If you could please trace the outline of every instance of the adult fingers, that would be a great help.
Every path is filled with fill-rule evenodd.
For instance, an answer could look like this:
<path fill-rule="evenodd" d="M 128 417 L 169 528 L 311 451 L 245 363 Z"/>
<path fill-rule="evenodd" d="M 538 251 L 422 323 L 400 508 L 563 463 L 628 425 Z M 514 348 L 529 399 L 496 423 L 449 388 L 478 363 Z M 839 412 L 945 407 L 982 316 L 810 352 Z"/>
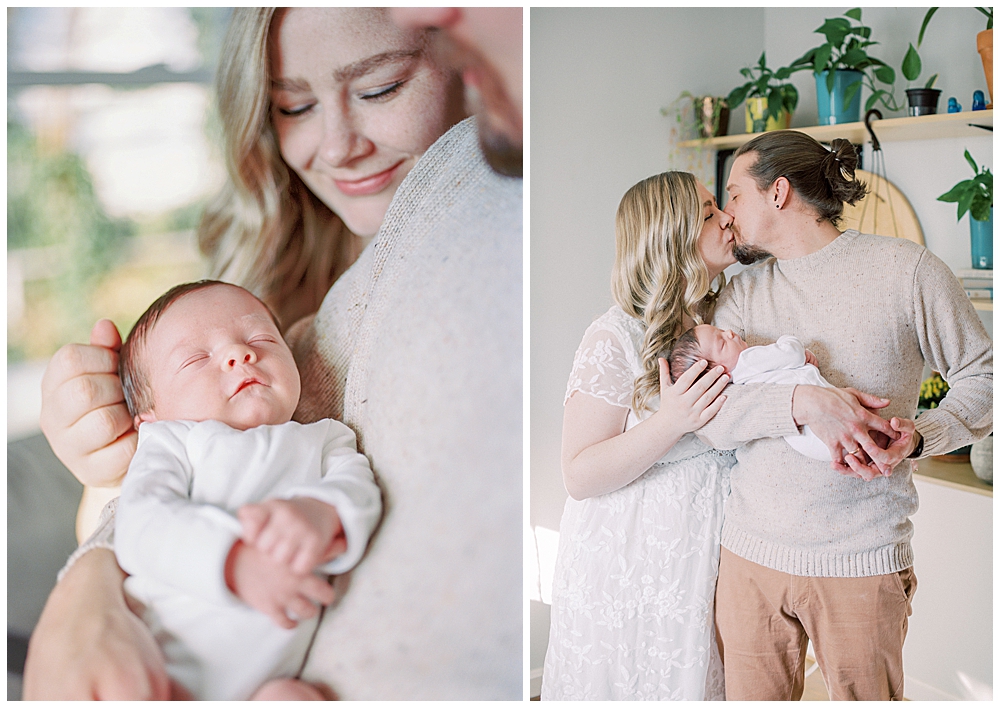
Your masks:
<path fill-rule="evenodd" d="M 714 379 L 709 387 L 707 385 L 697 400 L 697 406 L 706 407 L 716 400 L 728 384 L 730 380 L 729 376 L 723 371 L 717 371 L 714 369 L 708 372 L 692 387 L 692 391 L 696 392 L 701 386 L 703 381 L 710 379 Z"/>
<path fill-rule="evenodd" d="M 670 371 L 668 361 L 663 357 L 658 357 L 659 377 L 661 399 L 662 399 L 666 391 L 671 385 Z"/>
<path fill-rule="evenodd" d="M 64 432 L 64 446 L 79 451 L 80 454 L 87 455 L 113 444 L 120 438 L 134 429 L 133 420 L 124 404 L 115 404 L 96 408 L 86 413 Z"/>
<path fill-rule="evenodd" d="M 50 360 L 42 377 L 43 407 L 45 403 L 46 394 L 51 394 L 65 382 L 73 378 L 87 374 L 117 374 L 118 354 L 113 350 L 103 347 L 79 344 L 67 344 L 60 348 Z"/>
<path fill-rule="evenodd" d="M 858 390 L 852 387 L 848 387 L 843 390 L 851 392 L 859 401 L 864 407 L 871 409 L 879 409 L 889 405 L 890 399 L 883 398 L 864 392 Z"/>
<path fill-rule="evenodd" d="M 119 351 L 122 345 L 122 338 L 115 324 L 110 319 L 102 319 L 97 321 L 92 329 L 90 337 L 90 344 L 94 346 L 107 348 L 116 352 Z"/>
<path fill-rule="evenodd" d="M 716 397 L 714 401 L 705 408 L 700 415 L 700 420 L 702 425 L 711 420 L 719 411 L 723 405 L 727 397 L 722 395 Z"/>
<path fill-rule="evenodd" d="M 119 485 L 126 473 L 137 446 L 138 432 L 131 430 L 120 437 L 111 444 L 90 453 L 79 461 L 75 468 L 67 465 L 73 474 L 84 483 L 91 486 L 104 487 Z"/>
<path fill-rule="evenodd" d="M 708 362 L 705 360 L 699 360 L 686 371 L 677 377 L 676 381 L 673 385 L 677 393 L 684 393 L 690 388 L 695 381 L 708 367 Z"/>
<path fill-rule="evenodd" d="M 50 393 L 47 409 L 44 416 L 50 428 L 60 427 L 67 428 L 75 424 L 86 414 L 96 409 L 106 406 L 120 405 L 128 413 L 124 405 L 124 395 L 120 380 L 115 373 L 91 373 L 80 375 L 67 380 Z"/>
<path fill-rule="evenodd" d="M 845 464 L 860 477 L 866 481 L 870 481 L 880 475 L 880 471 L 863 464 L 858 460 L 856 455 L 849 454 L 844 457 Z"/>

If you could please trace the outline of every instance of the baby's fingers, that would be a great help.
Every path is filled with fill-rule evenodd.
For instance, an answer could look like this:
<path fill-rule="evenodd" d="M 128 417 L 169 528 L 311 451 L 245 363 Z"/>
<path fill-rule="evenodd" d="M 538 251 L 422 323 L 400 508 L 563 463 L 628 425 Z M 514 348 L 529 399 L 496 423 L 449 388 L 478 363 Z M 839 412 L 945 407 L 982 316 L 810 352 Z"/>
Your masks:
<path fill-rule="evenodd" d="M 246 504 L 238 510 L 237 515 L 242 527 L 242 540 L 249 545 L 254 545 L 258 539 L 259 535 L 266 525 L 270 515 L 264 507 L 258 504 Z"/>
<path fill-rule="evenodd" d="M 302 582 L 299 587 L 299 593 L 311 602 L 321 605 L 329 605 L 335 598 L 335 594 L 333 589 L 329 583 L 314 574 L 309 574 L 303 578 Z"/>

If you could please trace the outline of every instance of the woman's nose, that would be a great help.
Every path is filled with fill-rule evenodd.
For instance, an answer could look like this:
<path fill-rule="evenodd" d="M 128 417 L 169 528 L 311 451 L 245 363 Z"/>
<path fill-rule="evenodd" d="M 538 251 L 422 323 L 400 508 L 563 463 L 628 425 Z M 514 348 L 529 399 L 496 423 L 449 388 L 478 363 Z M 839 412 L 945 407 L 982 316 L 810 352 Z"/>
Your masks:
<path fill-rule="evenodd" d="M 256 352 L 250 347 L 245 345 L 238 345 L 231 348 L 223 359 L 225 368 L 232 369 L 239 365 L 251 365 L 257 362 Z"/>
<path fill-rule="evenodd" d="M 352 118 L 348 111 L 332 111 L 324 111 L 323 132 L 319 148 L 319 153 L 324 162 L 335 167 L 348 166 L 354 161 L 371 153 L 375 145 L 363 133 L 356 121 Z"/>

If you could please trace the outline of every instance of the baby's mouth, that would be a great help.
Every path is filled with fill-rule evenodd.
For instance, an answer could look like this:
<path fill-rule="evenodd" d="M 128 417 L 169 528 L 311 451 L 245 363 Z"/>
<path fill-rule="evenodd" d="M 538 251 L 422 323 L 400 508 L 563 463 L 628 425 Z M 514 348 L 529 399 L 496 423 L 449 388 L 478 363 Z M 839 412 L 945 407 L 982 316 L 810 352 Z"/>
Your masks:
<path fill-rule="evenodd" d="M 251 377 L 242 381 L 236 390 L 233 395 L 234 396 L 252 385 L 264 385 L 263 382 L 256 378 Z"/>

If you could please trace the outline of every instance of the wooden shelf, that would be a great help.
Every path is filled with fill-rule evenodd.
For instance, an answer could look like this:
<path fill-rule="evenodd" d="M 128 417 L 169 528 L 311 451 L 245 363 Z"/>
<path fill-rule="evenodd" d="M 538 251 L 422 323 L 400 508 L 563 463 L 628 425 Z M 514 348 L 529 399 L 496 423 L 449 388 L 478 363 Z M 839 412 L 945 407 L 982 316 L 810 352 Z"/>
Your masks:
<path fill-rule="evenodd" d="M 993 124 L 993 109 L 981 111 L 894 118 L 872 121 L 871 125 L 879 141 L 892 141 L 988 135 L 988 131 L 978 126 L 987 126 L 991 131 Z M 792 129 L 809 135 L 822 142 L 828 142 L 836 138 L 845 138 L 856 144 L 863 144 L 870 139 L 863 121 L 838 125 L 799 127 Z M 684 141 L 678 144 L 683 147 L 697 147 L 719 149 L 735 149 L 761 133 L 734 135 Z"/>
<path fill-rule="evenodd" d="M 968 462 L 942 462 L 933 458 L 926 458 L 919 461 L 918 470 L 915 475 L 930 482 L 991 497 L 993 496 L 993 486 L 981 480 L 976 476 Z"/>
<path fill-rule="evenodd" d="M 993 300 L 977 299 L 972 299 L 972 304 L 976 310 L 985 311 L 993 311 Z"/>

